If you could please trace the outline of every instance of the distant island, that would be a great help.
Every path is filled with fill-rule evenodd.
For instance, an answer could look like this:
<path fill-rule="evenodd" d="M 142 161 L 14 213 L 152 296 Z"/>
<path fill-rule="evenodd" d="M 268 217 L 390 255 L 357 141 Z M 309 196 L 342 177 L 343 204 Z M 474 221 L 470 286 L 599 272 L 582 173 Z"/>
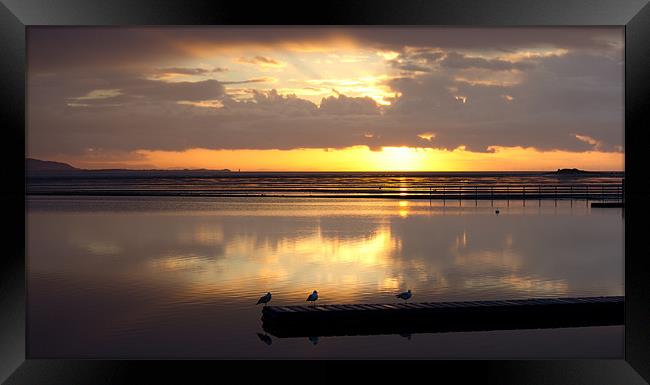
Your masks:
<path fill-rule="evenodd" d="M 564 169 L 559 169 L 554 173 L 559 174 L 587 174 L 592 173 L 594 172 L 582 170 L 574 168 L 562 168 Z"/>
<path fill-rule="evenodd" d="M 166 170 L 162 169 L 84 169 L 78 168 L 66 163 L 61 162 L 49 161 L 31 158 L 26 158 L 26 170 L 28 175 L 69 174 L 92 174 L 96 173 L 105 174 L 129 174 L 129 173 L 166 175 L 169 174 L 176 174 L 180 172 L 195 173 L 228 173 L 232 171 L 228 169 L 211 170 L 203 168 L 199 169 Z"/>

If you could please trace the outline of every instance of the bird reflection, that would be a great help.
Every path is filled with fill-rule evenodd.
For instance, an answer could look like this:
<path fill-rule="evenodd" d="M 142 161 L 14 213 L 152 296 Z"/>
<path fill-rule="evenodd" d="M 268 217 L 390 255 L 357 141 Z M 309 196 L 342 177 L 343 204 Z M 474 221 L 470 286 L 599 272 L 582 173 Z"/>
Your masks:
<path fill-rule="evenodd" d="M 319 341 L 319 337 L 317 336 L 311 336 L 307 338 L 310 340 L 308 341 L 312 342 L 313 345 L 317 345 Z"/>
<path fill-rule="evenodd" d="M 411 340 L 412 334 L 410 333 L 400 333 L 399 335 L 402 337 L 407 338 L 405 339 Z"/>
<path fill-rule="evenodd" d="M 268 345 L 272 345 L 272 341 L 271 337 L 267 334 L 257 333 L 258 338 L 263 342 Z"/>

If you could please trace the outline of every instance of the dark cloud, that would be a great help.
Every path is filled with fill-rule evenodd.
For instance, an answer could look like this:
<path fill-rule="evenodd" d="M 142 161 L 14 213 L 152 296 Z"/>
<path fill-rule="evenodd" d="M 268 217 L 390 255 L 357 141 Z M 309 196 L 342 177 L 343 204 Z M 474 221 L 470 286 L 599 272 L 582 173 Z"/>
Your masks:
<path fill-rule="evenodd" d="M 140 97 L 170 101 L 196 101 L 217 99 L 223 96 L 224 92 L 224 87 L 219 81 L 213 80 L 209 80 L 194 82 L 177 82 L 171 83 L 147 80 L 139 80 L 139 81 L 125 89 L 128 94 L 138 98 Z"/>
<path fill-rule="evenodd" d="M 168 82 L 135 78 L 127 78 L 119 82 L 108 84 L 109 90 L 114 91 L 115 96 L 110 96 L 114 93 L 102 93 L 102 89 L 90 91 L 88 94 L 73 98 L 69 98 L 69 100 L 84 104 L 109 104 L 135 102 L 178 101 L 198 101 L 219 99 L 225 94 L 225 87 L 217 80 L 207 80 L 195 82 Z"/>
<path fill-rule="evenodd" d="M 332 96 L 325 98 L 323 98 L 320 104 L 320 112 L 328 114 L 345 115 L 349 114 L 366 115 L 378 115 L 380 112 L 377 103 L 371 97 L 348 97 L 344 95 L 338 94 L 338 96 Z"/>
<path fill-rule="evenodd" d="M 274 131 L 283 119 L 291 120 L 300 117 L 308 117 L 315 116 L 318 111 L 318 106 L 310 101 L 302 99 L 294 95 L 281 95 L 275 90 L 265 91 L 251 90 L 251 99 L 239 100 L 227 97 L 222 100 L 224 108 L 217 110 L 204 111 L 207 115 L 211 116 L 215 123 L 215 128 L 221 126 L 231 126 L 235 131 L 230 132 L 233 136 L 237 135 L 235 127 L 247 127 L 247 132 L 264 130 L 261 136 L 256 132 L 254 137 L 248 138 L 253 142 L 267 135 L 275 135 Z M 236 140 L 244 146 L 243 137 L 248 136 L 243 133 L 242 140 Z"/>
<path fill-rule="evenodd" d="M 391 115 L 408 117 L 409 124 L 437 135 L 431 142 L 434 147 L 453 148 L 463 145 L 474 151 L 487 151 L 489 146 L 529 146 L 544 150 L 555 149 L 582 151 L 593 149 L 591 145 L 576 139 L 575 131 L 603 142 L 602 149 L 610 151 L 623 144 L 623 67 L 621 61 L 585 54 L 568 55 L 561 57 L 551 57 L 540 59 L 536 67 L 527 71 L 521 83 L 507 86 L 472 84 L 454 81 L 453 77 L 441 72 L 417 78 L 398 78 L 390 81 L 388 85 L 402 94 L 386 112 Z M 457 96 L 462 96 L 466 101 L 458 100 Z"/>
<path fill-rule="evenodd" d="M 28 46 L 28 152 L 33 156 L 82 153 L 90 148 L 119 153 L 138 149 L 183 150 L 188 148 L 239 149 L 339 148 L 362 144 L 378 150 L 381 146 L 423 146 L 452 149 L 462 145 L 473 151 L 489 151 L 490 146 L 515 146 L 582 151 L 594 149 L 613 150 L 623 145 L 623 58 L 621 29 L 522 28 L 510 29 L 404 28 L 302 29 L 289 28 L 245 29 L 214 28 L 182 29 L 130 29 L 100 28 L 87 30 L 30 27 Z M 394 70 L 383 85 L 396 94 L 389 106 L 379 106 L 373 99 L 340 94 L 322 99 L 319 105 L 295 95 L 284 95 L 273 89 L 248 89 L 249 97 L 245 99 L 228 94 L 227 84 L 266 83 L 274 79 L 258 77 L 239 79 L 168 82 L 149 78 L 154 62 L 160 73 L 203 75 L 221 72 L 214 69 L 178 66 L 178 55 L 188 55 L 185 44 L 229 44 L 295 41 L 296 30 L 304 41 L 344 36 L 378 49 L 394 49 L 398 56 L 385 64 Z M 485 59 L 462 49 L 479 48 L 507 54 L 516 49 L 547 46 L 568 48 L 563 55 L 529 58 L 523 60 Z M 256 64 L 278 64 L 278 60 L 261 55 L 248 58 Z M 220 108 L 200 106 L 205 101 L 217 101 Z M 425 133 L 436 134 L 429 141 L 417 136 Z"/>
<path fill-rule="evenodd" d="M 414 72 L 430 72 L 433 70 L 429 67 L 427 67 L 422 65 L 411 63 L 394 63 L 393 66 L 394 67 L 400 70 L 405 71 L 405 73 Z"/>
<path fill-rule="evenodd" d="M 445 56 L 445 53 L 440 51 L 433 51 L 426 49 L 419 49 L 421 50 L 416 50 L 408 54 L 407 58 L 411 60 L 423 61 L 427 63 L 432 63 L 437 61 Z"/>
<path fill-rule="evenodd" d="M 272 78 L 266 77 L 262 77 L 260 78 L 255 78 L 239 81 L 230 81 L 222 82 L 222 84 L 238 84 L 257 83 L 267 83 L 272 82 L 275 80 Z"/>
<path fill-rule="evenodd" d="M 204 68 L 194 68 L 174 67 L 169 68 L 162 68 L 157 70 L 156 73 L 163 74 L 193 75 L 205 75 L 213 73 L 219 73 L 224 72 L 229 70 L 226 68 L 218 67 L 210 69 Z"/>
<path fill-rule="evenodd" d="M 437 65 L 439 60 L 445 56 L 444 52 L 438 51 L 433 51 L 429 49 L 418 49 L 416 50 L 410 50 L 407 52 L 402 52 L 394 59 L 390 61 L 391 66 L 395 68 L 407 72 L 431 72 Z"/>
<path fill-rule="evenodd" d="M 327 44 L 334 39 L 348 39 L 363 47 L 401 51 L 405 45 L 416 47 L 434 47 L 446 50 L 487 49 L 510 52 L 520 48 L 543 47 L 553 47 L 577 50 L 595 50 L 601 52 L 620 51 L 623 39 L 623 29 L 619 27 L 605 27 L 591 28 L 585 27 L 501 28 L 431 27 L 358 27 L 352 28 L 330 27 L 209 27 L 189 28 L 167 27 L 31 27 L 27 29 L 28 66 L 30 71 L 72 70 L 88 66 L 111 68 L 127 66 L 149 65 L 152 61 L 173 63 L 175 59 L 194 54 L 187 47 L 219 48 L 245 44 L 264 46 L 289 42 L 309 42 Z"/>
<path fill-rule="evenodd" d="M 443 67 L 458 69 L 475 68 L 499 71 L 524 70 L 532 68 L 534 64 L 526 61 L 522 62 L 514 62 L 497 59 L 486 59 L 478 57 L 471 57 L 455 52 L 449 52 L 439 64 Z"/>

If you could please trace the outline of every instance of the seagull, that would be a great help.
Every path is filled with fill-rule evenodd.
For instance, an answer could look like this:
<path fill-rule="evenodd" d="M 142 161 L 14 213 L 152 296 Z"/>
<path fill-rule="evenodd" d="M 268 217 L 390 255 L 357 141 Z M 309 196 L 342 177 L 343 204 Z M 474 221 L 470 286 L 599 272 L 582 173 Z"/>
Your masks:
<path fill-rule="evenodd" d="M 260 298 L 256 304 L 258 304 L 263 303 L 265 307 L 267 303 L 271 301 L 272 296 L 270 292 L 267 292 L 267 294 L 261 297 Z"/>
<path fill-rule="evenodd" d="M 307 301 L 311 301 L 313 304 L 318 298 L 318 294 L 316 290 L 314 290 L 308 297 L 306 300 Z"/>
<path fill-rule="evenodd" d="M 412 297 L 412 294 L 410 288 L 407 292 L 403 292 L 395 296 L 398 298 L 404 299 L 405 301 L 405 302 Z"/>

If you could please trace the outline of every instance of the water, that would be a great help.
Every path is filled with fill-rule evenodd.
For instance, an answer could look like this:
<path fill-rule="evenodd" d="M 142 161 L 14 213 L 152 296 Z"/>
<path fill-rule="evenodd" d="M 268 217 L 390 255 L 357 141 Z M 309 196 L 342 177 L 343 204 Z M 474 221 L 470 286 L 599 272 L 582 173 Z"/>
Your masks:
<path fill-rule="evenodd" d="M 260 195 L 307 196 L 311 194 L 328 194 L 365 195 L 395 193 L 406 195 L 414 193 L 429 193 L 429 188 L 456 187 L 500 185 L 593 185 L 619 185 L 625 175 L 621 172 L 597 172 L 582 174 L 559 174 L 544 172 L 406 172 L 341 172 L 337 173 L 313 172 L 218 173 L 206 171 L 89 171 L 66 173 L 45 173 L 38 177 L 30 177 L 27 189 L 30 194 L 102 194 L 138 195 L 149 194 L 205 196 L 210 195 Z"/>
<path fill-rule="evenodd" d="M 414 302 L 429 301 L 623 295 L 623 219 L 621 209 L 591 209 L 582 201 L 547 201 L 511 202 L 469 201 L 458 202 L 361 199 L 154 197 L 95 197 L 29 196 L 27 201 L 28 355 L 34 357 L 154 358 L 159 357 L 438 357 L 442 358 L 583 357 L 621 357 L 623 353 L 623 326 L 511 331 L 279 339 L 265 334 L 260 326 L 261 306 L 254 306 L 260 296 L 271 290 L 274 305 L 304 304 L 309 293 L 316 288 L 320 303 L 394 303 L 394 293 L 411 288 Z"/>

